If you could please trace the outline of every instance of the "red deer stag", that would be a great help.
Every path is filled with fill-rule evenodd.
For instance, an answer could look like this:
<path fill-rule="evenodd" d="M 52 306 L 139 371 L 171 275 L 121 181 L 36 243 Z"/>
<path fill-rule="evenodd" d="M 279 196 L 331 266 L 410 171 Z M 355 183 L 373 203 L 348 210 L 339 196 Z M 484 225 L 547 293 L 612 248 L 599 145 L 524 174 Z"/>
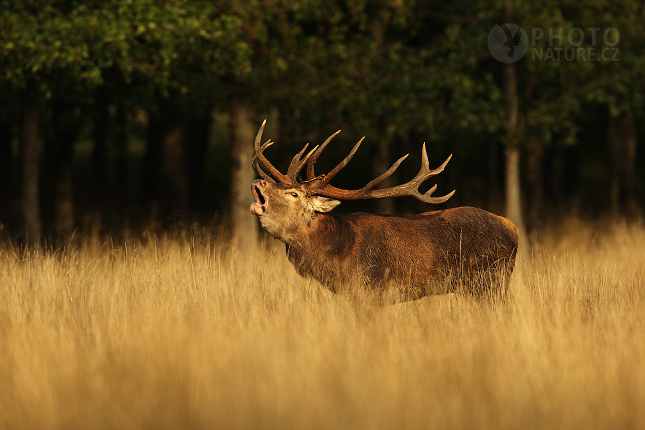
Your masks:
<path fill-rule="evenodd" d="M 332 178 L 346 166 L 361 144 L 362 138 L 342 162 L 329 173 L 315 176 L 314 166 L 322 151 L 339 132 L 334 133 L 320 146 L 305 154 L 307 146 L 293 158 L 286 175 L 278 171 L 263 154 L 272 141 L 260 144 L 266 120 L 256 136 L 253 168 L 263 179 L 254 180 L 252 191 L 256 200 L 249 208 L 269 233 L 286 244 L 287 257 L 301 276 L 313 277 L 334 292 L 349 284 L 366 286 L 377 292 L 395 289 L 402 300 L 418 299 L 428 295 L 460 291 L 478 296 L 486 292 L 504 295 L 513 269 L 519 242 L 518 230 L 509 220 L 477 208 L 461 207 L 401 217 L 360 213 L 344 216 L 329 214 L 342 200 L 373 199 L 402 196 L 412 196 L 425 203 L 443 203 L 453 195 L 454 191 L 442 197 L 432 197 L 436 185 L 422 195 L 417 189 L 425 180 L 442 172 L 451 156 L 438 169 L 430 170 L 425 145 L 422 151 L 422 165 L 418 174 L 408 183 L 384 189 L 374 188 L 391 175 L 408 155 L 401 157 L 391 168 L 359 190 L 343 190 L 330 185 Z M 306 164 L 306 180 L 299 181 L 297 176 Z"/>

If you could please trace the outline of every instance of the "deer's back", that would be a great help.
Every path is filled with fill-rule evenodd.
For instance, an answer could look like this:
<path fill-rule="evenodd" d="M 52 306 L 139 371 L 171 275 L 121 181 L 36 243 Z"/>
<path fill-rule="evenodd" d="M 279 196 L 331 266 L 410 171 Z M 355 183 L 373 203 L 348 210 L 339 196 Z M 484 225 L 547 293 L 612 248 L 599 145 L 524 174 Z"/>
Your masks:
<path fill-rule="evenodd" d="M 354 253 L 365 256 L 364 265 L 373 268 L 372 275 L 377 278 L 387 275 L 422 283 L 429 278 L 442 277 L 450 273 L 474 272 L 484 270 L 499 261 L 513 264 L 519 241 L 519 236 L 516 228 L 510 221 L 480 209 L 468 207 L 461 207 L 402 217 L 366 214 L 355 214 L 346 218 L 357 232 Z"/>

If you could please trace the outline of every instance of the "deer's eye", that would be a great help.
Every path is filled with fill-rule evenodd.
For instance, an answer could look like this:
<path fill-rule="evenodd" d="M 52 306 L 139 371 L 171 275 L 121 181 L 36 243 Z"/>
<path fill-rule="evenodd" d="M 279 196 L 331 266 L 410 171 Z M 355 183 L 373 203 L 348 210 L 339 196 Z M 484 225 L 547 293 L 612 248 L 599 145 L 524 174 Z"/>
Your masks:
<path fill-rule="evenodd" d="M 294 192 L 293 192 L 290 194 L 294 197 L 298 197 L 298 194 Z"/>

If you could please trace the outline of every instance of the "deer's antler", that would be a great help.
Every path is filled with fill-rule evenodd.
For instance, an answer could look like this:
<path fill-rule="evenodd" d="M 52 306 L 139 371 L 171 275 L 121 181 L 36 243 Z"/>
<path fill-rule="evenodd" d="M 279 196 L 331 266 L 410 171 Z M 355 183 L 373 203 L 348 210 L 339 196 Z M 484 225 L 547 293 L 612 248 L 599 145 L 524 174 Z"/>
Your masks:
<path fill-rule="evenodd" d="M 442 203 L 446 201 L 453 195 L 455 191 L 441 197 L 431 197 L 438 186 L 436 184 L 423 195 L 418 190 L 419 186 L 429 178 L 442 172 L 452 156 L 451 154 L 443 164 L 434 170 L 430 170 L 425 144 L 422 149 L 422 164 L 419 173 L 410 181 L 404 184 L 379 190 L 373 190 L 376 186 L 392 175 L 409 154 L 402 157 L 393 164 L 391 168 L 359 190 L 346 190 L 333 187 L 329 183 L 349 162 L 359 148 L 365 137 L 361 138 L 343 161 L 327 174 L 316 177 L 314 171 L 314 165 L 321 154 L 333 138 L 340 133 L 340 130 L 328 137 L 320 147 L 316 146 L 303 157 L 308 144 L 297 154 L 292 159 L 286 176 L 279 172 L 266 158 L 262 152 L 273 143 L 270 139 L 261 146 L 260 142 L 266 122 L 265 119 L 255 139 L 255 155 L 252 161 L 252 166 L 261 177 L 269 182 L 296 185 L 298 173 L 307 165 L 307 180 L 301 184 L 309 194 L 330 197 L 342 200 L 375 199 L 390 197 L 407 196 L 412 196 L 423 202 L 430 203 Z"/>
<path fill-rule="evenodd" d="M 266 120 L 264 120 L 255 138 L 255 155 L 252 160 L 252 166 L 257 173 L 264 179 L 272 183 L 279 182 L 279 183 L 288 184 L 292 183 L 288 176 L 286 176 L 279 172 L 266 158 L 263 154 L 264 150 L 274 143 L 270 139 L 260 146 L 260 144 L 264 128 L 266 124 Z"/>
<path fill-rule="evenodd" d="M 429 178 L 442 172 L 452 156 L 448 157 L 443 164 L 434 170 L 430 170 L 425 144 L 422 149 L 422 164 L 419 173 L 410 181 L 404 184 L 392 187 L 377 190 L 373 188 L 392 175 L 402 162 L 407 158 L 409 154 L 402 157 L 393 164 L 391 168 L 359 190 L 344 190 L 329 185 L 330 180 L 343 168 L 344 168 L 355 153 L 362 142 L 364 137 L 354 147 L 347 157 L 326 176 L 305 185 L 311 195 L 318 195 L 335 198 L 341 200 L 376 199 L 389 197 L 412 196 L 423 202 L 436 204 L 445 202 L 456 192 L 454 191 L 442 197 L 431 197 L 438 186 L 436 184 L 423 195 L 418 190 L 419 186 Z M 321 155 L 317 152 L 316 156 Z"/>

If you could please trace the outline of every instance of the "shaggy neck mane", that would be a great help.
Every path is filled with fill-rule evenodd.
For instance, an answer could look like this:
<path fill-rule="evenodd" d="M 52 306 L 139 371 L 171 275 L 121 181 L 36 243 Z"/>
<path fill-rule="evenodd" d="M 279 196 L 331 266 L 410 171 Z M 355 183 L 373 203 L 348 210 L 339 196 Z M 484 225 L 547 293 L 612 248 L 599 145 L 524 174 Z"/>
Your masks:
<path fill-rule="evenodd" d="M 287 246 L 287 252 L 290 260 L 295 259 L 300 264 L 304 263 L 304 260 L 319 260 L 322 258 L 337 257 L 341 257 L 349 253 L 356 240 L 356 231 L 346 217 L 337 215 L 321 213 L 317 213 L 315 220 L 310 227 L 302 231 L 299 236 L 288 242 L 286 242 Z"/>

